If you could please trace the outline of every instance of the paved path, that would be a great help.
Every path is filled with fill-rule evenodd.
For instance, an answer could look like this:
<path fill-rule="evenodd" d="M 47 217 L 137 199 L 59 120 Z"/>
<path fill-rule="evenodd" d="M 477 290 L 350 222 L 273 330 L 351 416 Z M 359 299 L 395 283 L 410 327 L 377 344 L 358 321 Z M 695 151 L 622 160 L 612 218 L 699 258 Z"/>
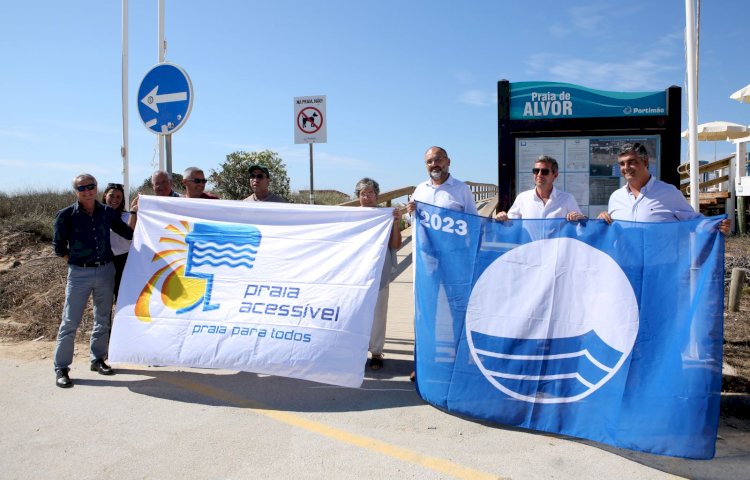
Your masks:
<path fill-rule="evenodd" d="M 0 345 L 0 373 L 4 386 L 0 391 L 3 418 L 0 439 L 0 479 L 85 478 L 98 479 L 273 478 L 396 478 L 433 479 L 464 478 L 653 479 L 678 477 L 738 479 L 750 477 L 750 441 L 735 419 L 723 420 L 716 459 L 709 461 L 691 461 L 630 452 L 584 441 L 499 426 L 452 416 L 422 402 L 409 379 L 413 344 L 410 246 L 408 239 L 398 258 L 403 268 L 391 288 L 385 368 L 376 374 L 369 372 L 361 389 L 348 389 L 271 376 L 217 370 L 135 367 L 120 369 L 115 377 L 103 377 L 89 371 L 85 352 L 79 352 L 71 373 L 77 385 L 68 391 L 54 387 L 50 356 L 53 345 L 36 343 L 30 355 L 28 345 Z"/>

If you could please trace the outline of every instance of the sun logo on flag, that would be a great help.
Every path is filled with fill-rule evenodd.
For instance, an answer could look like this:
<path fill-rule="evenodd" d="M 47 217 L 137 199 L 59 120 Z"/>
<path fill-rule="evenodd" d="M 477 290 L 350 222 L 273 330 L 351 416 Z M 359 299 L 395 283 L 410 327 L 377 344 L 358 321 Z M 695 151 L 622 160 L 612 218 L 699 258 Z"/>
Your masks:
<path fill-rule="evenodd" d="M 202 305 L 202 311 L 217 310 L 221 305 L 211 302 L 215 275 L 230 274 L 238 269 L 252 269 L 262 236 L 259 230 L 251 225 L 224 224 L 218 223 L 197 223 L 192 226 L 187 221 L 181 221 L 178 226 L 170 224 L 164 229 L 173 235 L 160 237 L 159 242 L 169 246 L 155 253 L 151 262 L 167 262 L 153 274 L 140 293 L 135 306 L 136 318 L 147 323 L 152 320 L 151 309 L 153 302 L 160 300 L 161 305 L 180 314 L 191 311 Z"/>
<path fill-rule="evenodd" d="M 155 253 L 151 262 L 165 261 L 166 265 L 160 268 L 153 274 L 140 293 L 135 306 L 135 315 L 141 322 L 151 322 L 150 306 L 155 293 L 160 293 L 159 299 L 162 305 L 179 313 L 191 310 L 202 302 L 206 291 L 207 279 L 185 277 L 188 250 L 185 238 L 189 232 L 190 226 L 189 222 L 181 221 L 179 226 L 167 225 L 164 229 L 174 235 L 161 237 L 159 243 L 167 245 L 168 247 Z"/>

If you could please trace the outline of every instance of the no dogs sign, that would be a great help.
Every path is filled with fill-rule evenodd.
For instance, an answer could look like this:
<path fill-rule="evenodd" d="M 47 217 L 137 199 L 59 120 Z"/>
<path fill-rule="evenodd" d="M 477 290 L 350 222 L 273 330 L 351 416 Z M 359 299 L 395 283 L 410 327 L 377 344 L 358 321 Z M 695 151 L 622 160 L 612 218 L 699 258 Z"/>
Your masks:
<path fill-rule="evenodd" d="M 327 143 L 326 95 L 319 96 L 294 97 L 295 144 L 312 143 Z"/>

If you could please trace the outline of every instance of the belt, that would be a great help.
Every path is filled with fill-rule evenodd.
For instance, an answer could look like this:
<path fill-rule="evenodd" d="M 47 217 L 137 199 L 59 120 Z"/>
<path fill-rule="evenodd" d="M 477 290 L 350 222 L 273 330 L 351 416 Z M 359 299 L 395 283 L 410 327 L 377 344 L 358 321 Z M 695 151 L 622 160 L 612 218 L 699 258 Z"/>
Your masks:
<path fill-rule="evenodd" d="M 75 265 L 79 267 L 88 268 L 98 267 L 106 265 L 106 264 L 110 262 L 105 261 L 102 261 L 98 262 L 88 262 L 76 263 L 73 265 Z"/>

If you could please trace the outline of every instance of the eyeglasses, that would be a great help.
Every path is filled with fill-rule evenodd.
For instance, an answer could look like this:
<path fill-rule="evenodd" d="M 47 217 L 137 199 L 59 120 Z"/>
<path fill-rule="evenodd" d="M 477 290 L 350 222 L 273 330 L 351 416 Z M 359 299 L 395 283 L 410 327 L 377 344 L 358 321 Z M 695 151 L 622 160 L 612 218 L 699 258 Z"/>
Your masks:
<path fill-rule="evenodd" d="M 250 174 L 250 178 L 253 179 L 262 179 L 266 178 L 265 175 L 261 174 Z"/>
<path fill-rule="evenodd" d="M 97 184 L 96 183 L 92 183 L 90 184 L 77 186 L 76 189 L 79 192 L 83 192 L 87 190 L 91 191 L 97 188 Z"/>
<path fill-rule="evenodd" d="M 124 190 L 124 186 L 123 184 L 115 183 L 108 183 L 106 187 L 107 191 L 109 189 L 115 189 Z"/>
<path fill-rule="evenodd" d="M 203 184 L 207 183 L 208 180 L 204 178 L 194 178 L 192 179 L 187 179 L 188 181 L 193 183 L 196 184 Z"/>
<path fill-rule="evenodd" d="M 534 175 L 538 175 L 540 174 L 544 176 L 548 175 L 550 173 L 550 169 L 546 168 L 534 168 L 533 167 L 532 172 Z"/>
<path fill-rule="evenodd" d="M 368 191 L 361 191 L 359 194 L 360 197 L 375 197 L 378 195 L 374 192 Z"/>

